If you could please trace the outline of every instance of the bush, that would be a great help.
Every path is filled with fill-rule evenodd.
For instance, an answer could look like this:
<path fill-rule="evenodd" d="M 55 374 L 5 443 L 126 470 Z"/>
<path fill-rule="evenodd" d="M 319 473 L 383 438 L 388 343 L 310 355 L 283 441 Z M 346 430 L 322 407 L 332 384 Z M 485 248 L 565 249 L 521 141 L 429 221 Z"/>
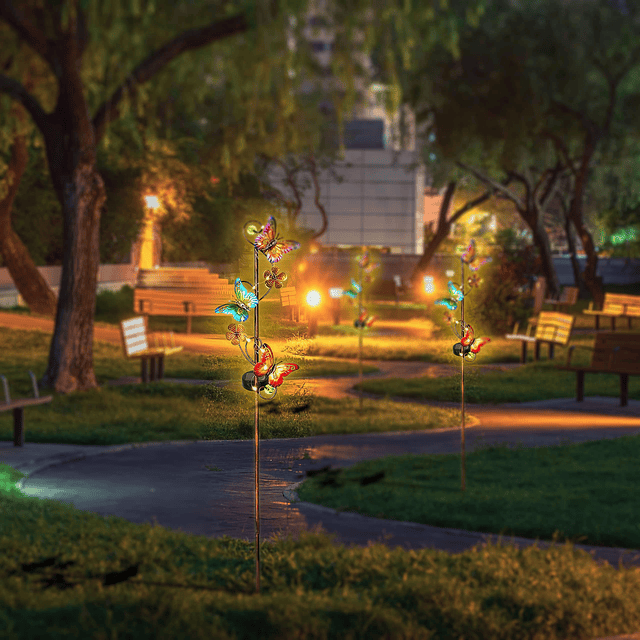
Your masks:
<path fill-rule="evenodd" d="M 498 232 L 496 239 L 496 248 L 492 254 L 493 261 L 482 267 L 479 273 L 484 281 L 476 291 L 469 297 L 471 318 L 476 317 L 486 324 L 486 328 L 494 335 L 507 333 L 511 331 L 515 322 L 524 323 L 530 315 L 530 287 L 535 277 L 541 274 L 541 261 L 534 246 L 528 244 L 511 229 L 506 229 Z"/>
<path fill-rule="evenodd" d="M 117 292 L 106 290 L 97 294 L 96 301 L 96 320 L 106 322 L 117 323 L 131 315 L 133 308 L 133 289 L 129 285 L 125 285 Z"/>

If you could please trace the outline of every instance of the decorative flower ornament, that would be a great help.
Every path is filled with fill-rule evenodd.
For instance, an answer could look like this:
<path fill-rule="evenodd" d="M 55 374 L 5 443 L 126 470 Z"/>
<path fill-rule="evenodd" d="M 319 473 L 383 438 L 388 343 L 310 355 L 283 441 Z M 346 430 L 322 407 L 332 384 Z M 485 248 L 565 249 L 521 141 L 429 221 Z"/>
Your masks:
<path fill-rule="evenodd" d="M 241 324 L 230 324 L 228 327 L 228 331 L 226 334 L 226 339 L 230 341 L 234 345 L 238 345 L 241 341 L 245 342 L 248 338 L 246 335 L 244 326 Z"/>
<path fill-rule="evenodd" d="M 287 278 L 287 274 L 284 272 L 279 272 L 278 267 L 274 266 L 269 270 L 265 270 L 263 276 L 265 279 L 265 285 L 269 288 L 275 286 L 276 290 L 282 287 Z"/>
<path fill-rule="evenodd" d="M 468 277 L 467 281 L 469 285 L 469 286 L 477 288 L 482 282 L 483 280 L 479 278 L 475 273 Z"/>

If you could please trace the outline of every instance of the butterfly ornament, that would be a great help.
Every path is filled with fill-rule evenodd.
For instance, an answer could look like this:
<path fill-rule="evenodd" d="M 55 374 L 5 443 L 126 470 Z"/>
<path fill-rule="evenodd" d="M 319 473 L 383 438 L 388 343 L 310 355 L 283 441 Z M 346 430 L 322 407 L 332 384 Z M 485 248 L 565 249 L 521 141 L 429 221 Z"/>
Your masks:
<path fill-rule="evenodd" d="M 274 217 L 270 216 L 265 226 L 257 233 L 256 223 L 249 223 L 245 227 L 246 235 L 255 236 L 252 242 L 256 248 L 264 254 L 271 264 L 277 263 L 288 253 L 300 247 L 300 243 L 290 240 L 281 240 L 277 235 L 276 221 Z"/>
<path fill-rule="evenodd" d="M 276 388 L 282 385 L 284 378 L 299 369 L 299 365 L 292 363 L 276 363 L 272 349 L 267 343 L 263 343 L 260 347 L 258 353 L 258 360 L 254 366 L 253 371 L 255 375 L 254 382 L 258 389 L 263 390 L 270 396 L 275 395 Z"/>
<path fill-rule="evenodd" d="M 452 281 L 448 281 L 448 287 L 451 298 L 441 298 L 434 301 L 434 304 L 444 306 L 450 310 L 457 310 L 457 302 L 464 300 L 464 294 L 462 288 L 458 288 Z"/>
<path fill-rule="evenodd" d="M 258 303 L 258 299 L 256 295 L 248 290 L 243 284 L 240 278 L 236 278 L 234 291 L 235 299 L 226 304 L 218 306 L 215 310 L 215 313 L 232 315 L 236 321 L 243 322 L 247 320 L 249 316 L 249 310 L 256 307 Z"/>
<path fill-rule="evenodd" d="M 343 295 L 345 295 L 351 298 L 355 298 L 361 290 L 361 286 L 353 279 L 351 281 L 352 288 L 344 291 L 343 290 Z"/>
<path fill-rule="evenodd" d="M 467 324 L 460 335 L 457 330 L 457 325 L 461 323 L 456 321 L 453 328 L 454 332 L 460 338 L 460 342 L 453 345 L 453 351 L 454 355 L 459 356 L 470 362 L 474 361 L 481 348 L 486 344 L 492 340 L 488 337 L 476 338 L 472 326 Z"/>
<path fill-rule="evenodd" d="M 357 328 L 370 327 L 377 318 L 377 316 L 372 316 L 367 314 L 366 309 L 360 314 L 359 318 L 354 321 L 354 326 Z"/>

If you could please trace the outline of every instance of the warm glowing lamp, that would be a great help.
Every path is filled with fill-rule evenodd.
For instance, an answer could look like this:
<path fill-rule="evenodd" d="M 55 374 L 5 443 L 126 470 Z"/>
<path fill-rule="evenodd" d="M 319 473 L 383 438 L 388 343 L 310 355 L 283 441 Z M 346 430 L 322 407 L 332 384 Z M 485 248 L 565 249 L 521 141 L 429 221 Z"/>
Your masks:
<path fill-rule="evenodd" d="M 154 221 L 152 213 L 145 215 L 141 236 L 139 266 L 140 269 L 150 269 L 154 268 L 154 254 L 153 250 L 154 242 Z M 158 197 L 154 195 L 149 195 L 144 197 L 145 203 L 148 209 L 152 210 L 158 208 L 160 205 Z"/>
<path fill-rule="evenodd" d="M 311 307 L 318 307 L 321 301 L 321 296 L 319 292 L 315 290 L 312 290 L 307 293 L 306 298 L 307 305 Z"/>
<path fill-rule="evenodd" d="M 425 293 L 430 294 L 434 293 L 434 287 L 433 276 L 424 276 L 423 280 Z"/>

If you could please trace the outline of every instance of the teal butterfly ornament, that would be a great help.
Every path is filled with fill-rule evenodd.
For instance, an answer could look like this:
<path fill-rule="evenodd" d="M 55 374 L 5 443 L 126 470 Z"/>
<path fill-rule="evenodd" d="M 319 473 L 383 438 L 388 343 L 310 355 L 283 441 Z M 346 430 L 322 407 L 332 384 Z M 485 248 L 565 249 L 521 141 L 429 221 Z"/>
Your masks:
<path fill-rule="evenodd" d="M 448 281 L 448 287 L 451 298 L 441 298 L 434 301 L 434 304 L 444 306 L 450 310 L 457 310 L 457 302 L 464 300 L 464 294 L 461 288 L 456 287 L 452 281 Z"/>
<path fill-rule="evenodd" d="M 352 279 L 351 282 L 352 288 L 344 291 L 343 290 L 343 295 L 345 295 L 353 299 L 356 298 L 356 297 L 361 290 L 361 286 Z"/>
<path fill-rule="evenodd" d="M 243 284 L 240 278 L 236 278 L 234 291 L 235 299 L 226 304 L 218 306 L 215 310 L 215 313 L 231 315 L 236 321 L 243 322 L 247 320 L 249 316 L 249 310 L 255 308 L 258 304 L 258 299 L 256 295 L 248 290 Z"/>

